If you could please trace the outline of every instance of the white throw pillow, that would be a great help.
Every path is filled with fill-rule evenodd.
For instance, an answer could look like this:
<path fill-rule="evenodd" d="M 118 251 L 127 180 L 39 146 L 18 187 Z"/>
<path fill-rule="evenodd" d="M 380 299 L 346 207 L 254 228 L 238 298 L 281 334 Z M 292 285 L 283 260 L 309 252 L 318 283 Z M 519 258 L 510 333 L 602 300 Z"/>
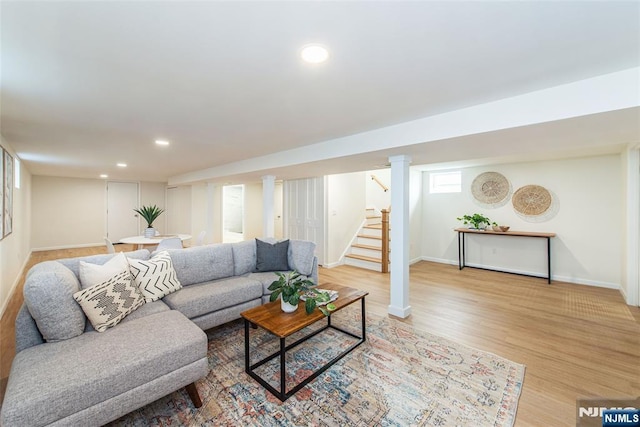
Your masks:
<path fill-rule="evenodd" d="M 181 289 L 182 287 L 172 263 L 172 259 L 167 251 L 162 251 L 149 260 L 145 260 L 129 259 L 129 264 L 134 283 L 136 284 L 144 297 L 146 302 L 152 302 L 160 299 L 169 294 Z"/>
<path fill-rule="evenodd" d="M 97 332 L 103 332 L 109 328 L 114 326 L 136 309 L 145 303 L 144 299 L 137 287 L 133 282 L 129 270 L 125 269 L 103 282 L 77 292 L 73 295 L 74 299 L 78 302 L 94 328 Z"/>
<path fill-rule="evenodd" d="M 79 272 L 81 287 L 85 289 L 97 284 L 101 283 L 122 271 L 130 269 L 127 258 L 121 251 L 103 265 L 80 261 L 79 266 Z"/>

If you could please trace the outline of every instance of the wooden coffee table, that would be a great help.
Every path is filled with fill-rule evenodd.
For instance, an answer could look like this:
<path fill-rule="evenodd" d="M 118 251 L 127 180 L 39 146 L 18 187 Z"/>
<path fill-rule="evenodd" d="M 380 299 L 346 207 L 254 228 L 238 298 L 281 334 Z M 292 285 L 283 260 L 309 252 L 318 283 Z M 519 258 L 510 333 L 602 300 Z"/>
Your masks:
<path fill-rule="evenodd" d="M 241 313 L 245 323 L 245 371 L 281 401 L 285 401 L 331 366 L 366 340 L 365 307 L 365 297 L 368 292 L 331 283 L 318 285 L 318 289 L 328 289 L 338 291 L 338 299 L 333 302 L 337 308 L 333 313 L 357 301 L 361 301 L 361 337 L 331 324 L 331 316 L 324 316 L 317 308 L 312 314 L 307 314 L 304 307 L 304 302 L 300 303 L 298 309 L 292 313 L 285 313 L 281 309 L 279 300 L 250 309 Z M 286 352 L 328 328 L 336 330 L 359 340 L 329 361 L 287 392 L 286 387 Z M 280 338 L 280 350 L 255 363 L 250 364 L 250 324 L 256 325 Z M 257 374 L 254 370 L 277 357 L 280 357 L 280 390 L 278 390 Z M 286 338 L 308 326 L 326 318 L 327 324 L 323 327 L 287 345 Z"/>

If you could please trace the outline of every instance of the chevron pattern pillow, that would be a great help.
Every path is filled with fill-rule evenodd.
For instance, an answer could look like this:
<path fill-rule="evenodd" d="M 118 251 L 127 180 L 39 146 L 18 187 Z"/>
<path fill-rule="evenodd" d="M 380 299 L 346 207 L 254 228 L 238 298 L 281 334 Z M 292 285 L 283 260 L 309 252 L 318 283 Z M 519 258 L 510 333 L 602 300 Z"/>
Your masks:
<path fill-rule="evenodd" d="M 146 302 L 137 287 L 132 281 L 131 275 L 128 270 L 124 270 L 103 282 L 90 287 L 73 294 L 74 299 L 78 302 L 90 321 L 96 331 L 103 332 L 109 328 L 114 326 L 136 309 Z"/>
<path fill-rule="evenodd" d="M 129 259 L 130 270 L 135 283 L 144 297 L 146 302 L 152 302 L 160 299 L 169 294 L 181 289 L 182 287 L 172 263 L 172 259 L 167 251 L 162 251 L 149 260 L 145 260 Z"/>

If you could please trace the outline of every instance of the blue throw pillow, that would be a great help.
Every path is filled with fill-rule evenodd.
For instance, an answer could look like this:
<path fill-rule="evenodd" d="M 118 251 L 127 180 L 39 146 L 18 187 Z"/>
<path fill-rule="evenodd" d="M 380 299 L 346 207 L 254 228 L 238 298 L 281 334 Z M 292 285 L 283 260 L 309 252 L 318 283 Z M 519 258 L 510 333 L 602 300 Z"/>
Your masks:
<path fill-rule="evenodd" d="M 289 239 L 272 244 L 260 240 L 256 238 L 256 271 L 260 272 L 279 271 L 289 271 L 288 260 L 288 255 Z"/>

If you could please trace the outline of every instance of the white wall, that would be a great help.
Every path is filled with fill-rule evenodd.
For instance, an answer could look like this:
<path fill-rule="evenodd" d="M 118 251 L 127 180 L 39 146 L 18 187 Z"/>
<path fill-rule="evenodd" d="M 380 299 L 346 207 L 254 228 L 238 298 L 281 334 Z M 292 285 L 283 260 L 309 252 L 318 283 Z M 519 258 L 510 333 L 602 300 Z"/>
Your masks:
<path fill-rule="evenodd" d="M 203 183 L 201 184 L 195 184 L 191 186 L 191 229 L 189 232 L 193 237 L 190 243 L 191 245 L 195 245 L 197 237 L 202 230 L 207 230 L 207 185 Z M 211 241 L 212 237 L 209 232 L 209 236 L 205 236 L 204 243 L 208 243 Z"/>
<path fill-rule="evenodd" d="M 423 188 L 423 176 L 422 172 L 410 168 L 410 193 L 409 198 L 410 232 L 409 253 L 410 263 L 420 261 L 422 257 L 422 223 L 423 219 L 422 212 L 423 206 L 422 202 Z"/>
<path fill-rule="evenodd" d="M 34 175 L 32 179 L 31 201 L 32 205 L 31 224 L 31 246 L 34 250 L 101 245 L 106 231 L 107 218 L 106 207 L 106 181 L 97 179 L 87 179 L 56 177 Z M 141 202 L 154 204 L 164 208 L 164 183 L 157 183 L 143 182 L 139 184 Z M 166 211 L 160 218 L 167 215 Z M 164 224 L 161 219 L 159 225 Z M 142 229 L 145 224 L 141 224 Z"/>
<path fill-rule="evenodd" d="M 365 218 L 366 200 L 366 172 L 361 172 L 347 174 L 333 175 L 328 175 L 327 188 L 327 234 L 326 251 L 327 257 L 324 265 L 332 266 L 339 262 L 343 253 L 349 246 Z"/>
<path fill-rule="evenodd" d="M 464 214 L 481 213 L 498 223 L 511 226 L 513 230 L 553 232 L 558 234 L 552 241 L 552 274 L 556 280 L 618 288 L 621 284 L 623 221 L 623 180 L 621 155 L 603 156 L 563 160 L 499 165 L 462 169 L 463 192 L 456 194 L 428 194 L 429 173 L 423 173 L 422 253 L 424 259 L 457 264 L 457 237 L 453 229 L 463 225 L 455 218 Z M 514 191 L 523 186 L 533 184 L 541 185 L 550 191 L 559 203 L 559 210 L 554 217 L 545 222 L 534 223 L 525 221 L 516 214 L 510 202 L 496 209 L 486 209 L 475 204 L 469 190 L 472 181 L 479 173 L 493 171 L 503 174 L 511 183 Z M 546 273 L 546 253 L 543 239 L 482 236 L 469 236 L 467 248 L 467 263 L 542 275 Z"/>
<path fill-rule="evenodd" d="M 166 212 L 162 215 L 166 215 L 167 228 L 166 233 L 171 234 L 191 234 L 192 226 L 192 190 L 191 186 L 180 186 L 178 187 L 168 187 L 166 190 Z"/>
<path fill-rule="evenodd" d="M 244 187 L 244 221 L 243 225 L 244 229 L 244 240 L 251 240 L 251 239 L 264 237 L 263 232 L 263 193 L 262 182 L 258 183 L 246 184 Z"/>
<path fill-rule="evenodd" d="M 18 282 L 20 273 L 28 261 L 31 251 L 30 247 L 31 229 L 31 194 L 32 188 L 31 175 L 26 167 L 22 162 L 20 178 L 20 189 L 13 188 L 13 232 L 0 241 L 0 317 L 4 312 L 9 298 Z M 0 143 L 15 159 L 15 153 L 9 143 L 0 136 Z"/>
<path fill-rule="evenodd" d="M 366 193 L 366 208 L 376 208 L 378 211 L 384 209 L 389 209 L 391 202 L 391 191 L 390 187 L 391 183 L 391 169 L 390 168 L 368 171 L 365 173 Z M 372 175 L 375 175 L 381 183 L 390 189 L 385 192 L 383 188 L 378 183 L 372 179 Z"/>
<path fill-rule="evenodd" d="M 97 179 L 83 179 L 43 176 L 34 175 L 32 179 L 32 238 L 31 245 L 34 250 L 71 247 L 102 244 L 106 230 L 106 181 Z"/>

